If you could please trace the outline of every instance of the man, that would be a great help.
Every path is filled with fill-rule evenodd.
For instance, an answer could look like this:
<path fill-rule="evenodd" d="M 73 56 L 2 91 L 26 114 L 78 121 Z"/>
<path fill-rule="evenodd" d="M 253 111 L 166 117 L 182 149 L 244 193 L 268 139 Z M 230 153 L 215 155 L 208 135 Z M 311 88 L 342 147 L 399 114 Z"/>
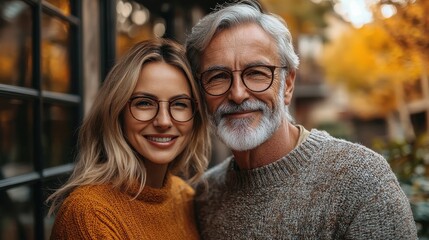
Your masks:
<path fill-rule="evenodd" d="M 193 29 L 186 42 L 187 53 L 196 77 L 202 89 L 214 129 L 218 137 L 231 149 L 233 156 L 208 171 L 205 176 L 206 183 L 202 182 L 197 190 L 196 209 L 202 239 L 417 239 L 416 229 L 409 203 L 384 157 L 363 146 L 332 137 L 325 132 L 314 130 L 308 131 L 301 126 L 294 124 L 287 107 L 291 102 L 296 72 L 299 62 L 294 50 L 290 33 L 283 21 L 274 15 L 262 12 L 259 5 L 251 0 L 223 6 L 203 18 Z"/>

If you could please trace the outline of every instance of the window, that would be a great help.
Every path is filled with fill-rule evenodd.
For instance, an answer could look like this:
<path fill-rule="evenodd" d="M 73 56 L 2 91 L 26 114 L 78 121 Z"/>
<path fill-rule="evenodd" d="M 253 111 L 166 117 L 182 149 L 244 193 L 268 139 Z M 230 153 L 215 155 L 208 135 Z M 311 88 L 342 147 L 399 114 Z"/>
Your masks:
<path fill-rule="evenodd" d="M 48 239 L 53 220 L 45 218 L 47 209 L 44 202 L 51 189 L 56 188 L 63 182 L 72 169 L 76 142 L 76 130 L 82 118 L 82 88 L 81 5 L 81 1 L 59 0 L 1 0 L 0 5 L 0 213 L 0 239 Z"/>

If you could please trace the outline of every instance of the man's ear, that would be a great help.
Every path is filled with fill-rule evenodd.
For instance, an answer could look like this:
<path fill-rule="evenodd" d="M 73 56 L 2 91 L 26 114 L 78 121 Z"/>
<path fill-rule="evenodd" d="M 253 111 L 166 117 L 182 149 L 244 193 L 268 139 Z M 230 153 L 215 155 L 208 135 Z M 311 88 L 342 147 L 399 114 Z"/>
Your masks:
<path fill-rule="evenodd" d="M 296 71 L 294 70 L 292 70 L 286 73 L 287 74 L 285 82 L 284 91 L 284 101 L 285 105 L 289 105 L 291 102 L 294 88 L 294 84 L 296 75 Z"/>

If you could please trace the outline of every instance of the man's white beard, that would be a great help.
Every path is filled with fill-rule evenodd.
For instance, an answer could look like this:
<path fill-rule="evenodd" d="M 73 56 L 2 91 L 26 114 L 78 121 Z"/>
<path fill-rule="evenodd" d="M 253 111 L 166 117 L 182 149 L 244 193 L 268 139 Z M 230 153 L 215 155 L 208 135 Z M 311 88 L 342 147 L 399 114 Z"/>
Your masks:
<path fill-rule="evenodd" d="M 233 150 L 240 151 L 246 151 L 257 147 L 267 140 L 277 130 L 285 116 L 284 114 L 287 110 L 287 106 L 284 106 L 283 96 L 279 96 L 277 104 L 272 110 L 263 102 L 259 100 L 248 100 L 239 105 L 231 102 L 221 105 L 211 117 L 211 123 L 217 136 L 229 147 Z M 225 114 L 243 111 L 255 111 L 253 110 L 262 111 L 262 116 L 257 126 L 253 128 L 252 124 L 255 119 L 251 118 L 233 119 L 224 117 Z"/>

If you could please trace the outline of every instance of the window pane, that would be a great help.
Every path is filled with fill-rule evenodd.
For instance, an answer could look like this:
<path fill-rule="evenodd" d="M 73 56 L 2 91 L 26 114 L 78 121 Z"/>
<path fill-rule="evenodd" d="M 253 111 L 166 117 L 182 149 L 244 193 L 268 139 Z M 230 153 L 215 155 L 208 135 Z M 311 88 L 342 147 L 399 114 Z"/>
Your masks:
<path fill-rule="evenodd" d="M 70 61 L 70 51 L 69 47 L 70 35 L 70 25 L 67 23 L 57 18 L 44 14 L 42 20 L 42 89 L 62 93 L 71 93 L 71 79 L 70 74 L 71 70 Z"/>
<path fill-rule="evenodd" d="M 15 1 L 8 0 L 4 1 L 0 1 L 0 83 L 5 84 L 28 87 L 32 87 L 32 69 L 31 65 L 32 59 L 32 35 L 31 35 L 33 26 L 32 23 L 32 15 L 30 7 L 25 3 L 21 1 Z"/>
<path fill-rule="evenodd" d="M 15 176 L 33 171 L 33 123 L 33 102 L 29 100 L 20 100 L 16 99 L 0 98 L 0 175 L 0 179 Z"/>
<path fill-rule="evenodd" d="M 0 191 L 0 239 L 34 239 L 34 221 L 33 214 L 34 210 L 32 194 L 30 186 L 23 186 L 11 189 L 4 191 L 5 190 Z"/>
<path fill-rule="evenodd" d="M 44 199 L 44 203 L 46 200 L 55 190 L 60 188 L 67 180 L 69 176 L 70 175 L 61 175 L 54 179 L 48 181 L 44 183 L 43 191 Z M 45 208 L 44 229 L 45 235 L 45 239 L 49 239 L 51 233 L 55 218 L 55 215 L 47 216 L 49 210 L 50 204 L 49 206 L 45 204 L 44 206 Z"/>
<path fill-rule="evenodd" d="M 46 167 L 51 167 L 73 162 L 73 151 L 75 144 L 74 135 L 76 131 L 76 124 L 78 121 L 77 117 L 79 116 L 77 106 L 69 106 L 54 104 L 45 104 L 44 107 L 44 143 L 45 159 Z"/>
<path fill-rule="evenodd" d="M 70 1 L 68 0 L 43 0 L 43 2 L 47 2 L 56 7 L 63 13 L 66 15 L 70 15 Z"/>

